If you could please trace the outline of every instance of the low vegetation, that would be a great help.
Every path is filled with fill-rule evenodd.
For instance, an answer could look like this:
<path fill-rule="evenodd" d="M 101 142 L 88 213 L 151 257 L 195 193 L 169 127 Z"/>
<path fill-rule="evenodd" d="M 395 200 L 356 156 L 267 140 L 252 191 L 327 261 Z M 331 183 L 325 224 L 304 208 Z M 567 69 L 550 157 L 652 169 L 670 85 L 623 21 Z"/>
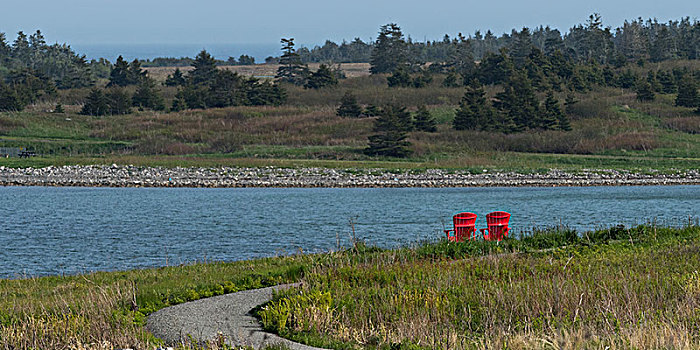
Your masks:
<path fill-rule="evenodd" d="M 280 257 L 238 262 L 204 262 L 152 269 L 93 273 L 74 276 L 22 277 L 0 280 L 0 344 L 9 349 L 56 348 L 121 348 L 150 349 L 162 343 L 144 330 L 146 315 L 166 306 L 211 296 L 301 280 L 304 287 L 277 294 L 272 302 L 260 309 L 261 320 L 268 329 L 299 341 L 336 348 L 454 348 L 533 347 L 694 348 L 698 346 L 697 314 L 700 307 L 700 276 L 696 270 L 700 263 L 700 226 L 690 221 L 685 228 L 667 228 L 648 225 L 627 229 L 620 227 L 580 233 L 564 228 L 531 232 L 502 242 L 476 242 L 454 243 L 440 240 L 394 250 L 383 250 L 358 243 L 346 250 L 323 254 Z M 212 339 L 207 348 L 222 349 L 221 339 Z M 200 346 L 190 342 L 179 345 L 183 350 Z"/>

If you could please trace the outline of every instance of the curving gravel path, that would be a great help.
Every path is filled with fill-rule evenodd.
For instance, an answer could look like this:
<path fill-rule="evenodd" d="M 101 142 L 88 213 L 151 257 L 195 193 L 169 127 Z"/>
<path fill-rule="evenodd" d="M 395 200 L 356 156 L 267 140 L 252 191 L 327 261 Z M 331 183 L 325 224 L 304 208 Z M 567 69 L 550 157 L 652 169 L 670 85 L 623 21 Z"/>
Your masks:
<path fill-rule="evenodd" d="M 264 331 L 256 318 L 251 315 L 250 311 L 257 306 L 269 301 L 272 297 L 273 290 L 295 287 L 300 284 L 288 284 L 271 287 L 245 291 L 198 300 L 177 305 L 159 310 L 148 317 L 146 328 L 156 336 L 166 341 L 167 344 L 175 345 L 183 340 L 188 340 L 189 336 L 198 341 L 204 342 L 217 339 L 220 334 L 224 336 L 228 345 L 235 346 L 251 346 L 256 349 L 261 348 L 266 345 L 283 344 L 294 350 L 305 350 L 322 349 L 296 343 Z"/>

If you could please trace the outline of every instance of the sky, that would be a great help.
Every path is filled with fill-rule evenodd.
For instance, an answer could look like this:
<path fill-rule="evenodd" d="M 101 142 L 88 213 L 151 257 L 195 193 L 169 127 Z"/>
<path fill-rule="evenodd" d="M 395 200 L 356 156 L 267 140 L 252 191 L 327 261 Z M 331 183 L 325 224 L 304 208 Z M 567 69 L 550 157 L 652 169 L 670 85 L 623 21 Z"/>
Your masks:
<path fill-rule="evenodd" d="M 154 44 L 278 44 L 281 37 L 294 37 L 297 44 L 307 46 L 320 45 L 328 39 L 338 42 L 359 37 L 366 41 L 376 37 L 379 26 L 388 23 L 398 23 L 403 32 L 417 41 L 441 39 L 444 34 L 454 35 L 459 32 L 471 34 L 478 30 L 490 29 L 498 35 L 516 28 L 548 25 L 564 32 L 574 25 L 584 22 L 591 13 L 600 13 L 606 26 L 614 28 L 621 25 L 625 19 L 656 18 L 663 22 L 688 16 L 694 19 L 700 17 L 700 3 L 696 0 L 589 0 L 585 1 L 551 0 L 510 0 L 470 1 L 449 0 L 411 1 L 356 0 L 350 1 L 312 0 L 269 0 L 247 1 L 213 0 L 14 0 L 5 2 L 0 13 L 0 32 L 5 32 L 11 41 L 20 30 L 30 33 L 40 29 L 49 43 L 67 43 L 73 45 Z"/>

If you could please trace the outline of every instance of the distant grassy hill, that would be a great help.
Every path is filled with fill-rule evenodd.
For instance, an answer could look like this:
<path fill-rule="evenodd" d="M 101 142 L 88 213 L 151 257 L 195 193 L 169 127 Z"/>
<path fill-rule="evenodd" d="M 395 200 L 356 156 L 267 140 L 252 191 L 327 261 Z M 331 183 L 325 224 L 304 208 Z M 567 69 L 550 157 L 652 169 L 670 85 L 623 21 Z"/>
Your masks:
<path fill-rule="evenodd" d="M 288 99 L 284 105 L 276 107 L 241 107 L 173 112 L 136 111 L 124 116 L 91 117 L 77 114 L 88 91 L 82 89 L 60 90 L 58 97 L 46 99 L 28 107 L 24 112 L 0 112 L 0 147 L 28 147 L 42 156 L 28 160 L 0 159 L 0 165 L 19 166 L 38 166 L 52 164 L 127 163 L 143 165 L 254 165 L 359 167 L 446 168 L 482 167 L 522 170 L 534 170 L 553 167 L 566 169 L 595 168 L 657 169 L 662 170 L 699 168 L 700 164 L 700 117 L 690 108 L 674 106 L 675 94 L 657 94 L 654 101 L 640 103 L 631 89 L 597 87 L 586 93 L 561 92 L 554 95 L 561 101 L 571 94 L 578 102 L 568 109 L 573 131 L 531 131 L 509 134 L 479 131 L 455 131 L 451 124 L 455 110 L 464 92 L 464 87 L 441 87 L 442 76 L 438 74 L 427 88 L 388 88 L 385 76 L 360 75 L 342 80 L 337 87 L 316 90 L 287 85 Z M 335 115 L 341 96 L 351 90 L 361 105 L 399 104 L 413 110 L 425 104 L 439 123 L 437 133 L 410 132 L 413 155 L 408 159 L 372 158 L 362 153 L 372 132 L 374 118 L 342 118 Z M 640 76 L 648 69 L 670 69 L 678 67 L 700 70 L 699 61 L 666 61 L 647 68 L 633 67 Z M 159 86 L 168 106 L 175 96 L 177 88 Z M 491 99 L 499 90 L 500 86 L 487 86 L 487 97 Z M 50 113 L 56 103 L 61 103 L 66 113 Z M 351 68 L 358 71 L 365 69 L 355 64 Z"/>

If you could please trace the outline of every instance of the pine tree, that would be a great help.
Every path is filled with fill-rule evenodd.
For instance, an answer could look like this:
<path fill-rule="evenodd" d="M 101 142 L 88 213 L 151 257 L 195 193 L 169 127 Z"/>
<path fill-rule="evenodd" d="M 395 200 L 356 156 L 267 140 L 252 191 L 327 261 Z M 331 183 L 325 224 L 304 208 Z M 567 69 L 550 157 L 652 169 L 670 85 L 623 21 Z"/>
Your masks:
<path fill-rule="evenodd" d="M 66 113 L 61 103 L 57 103 L 54 108 L 53 113 L 60 114 Z"/>
<path fill-rule="evenodd" d="M 484 90 L 475 79 L 471 84 L 466 87 L 465 93 L 460 102 L 459 107 L 456 111 L 455 118 L 453 121 L 453 127 L 457 130 L 485 130 L 493 128 L 493 111 L 487 103 Z"/>
<path fill-rule="evenodd" d="M 536 123 L 539 113 L 539 102 L 531 85 L 524 72 L 520 71 L 515 71 L 504 87 L 504 91 L 496 95 L 495 107 L 507 116 L 507 119 L 512 119 L 515 124 L 515 131 L 521 131 L 526 128 L 531 128 L 536 127 Z M 505 129 L 509 126 L 502 126 L 504 132 L 512 131 Z"/>
<path fill-rule="evenodd" d="M 695 107 L 700 106 L 700 98 L 697 87 L 692 77 L 685 77 L 679 81 L 678 86 L 678 93 L 675 102 L 675 106 L 691 107 Z"/>
<path fill-rule="evenodd" d="M 418 109 L 414 118 L 415 129 L 419 131 L 430 132 L 437 132 L 437 123 L 435 119 L 425 105 L 421 105 Z"/>
<path fill-rule="evenodd" d="M 176 68 L 172 75 L 168 75 L 164 83 L 164 85 L 169 86 L 180 86 L 185 85 L 187 81 L 179 68 Z"/>
<path fill-rule="evenodd" d="M 450 71 L 445 78 L 442 83 L 443 88 L 444 87 L 456 87 L 460 85 L 457 80 L 457 75 L 454 71 Z"/>
<path fill-rule="evenodd" d="M 654 101 L 655 95 L 651 85 L 647 80 L 640 80 L 637 84 L 635 91 L 636 91 L 636 99 L 640 101 Z"/>
<path fill-rule="evenodd" d="M 107 101 L 108 105 L 108 114 L 113 115 L 121 115 L 131 113 L 131 107 L 132 103 L 131 98 L 128 93 L 124 90 L 119 88 L 112 88 L 105 93 L 105 97 Z"/>
<path fill-rule="evenodd" d="M 297 85 L 305 85 L 309 72 L 308 67 L 302 63 L 300 56 L 294 48 L 294 38 L 283 38 L 281 39 L 283 54 L 280 58 L 280 66 L 277 71 L 276 78 L 282 81 L 288 82 Z"/>
<path fill-rule="evenodd" d="M 134 59 L 130 64 L 127 72 L 128 80 L 129 84 L 134 85 L 139 84 L 147 77 L 147 72 L 142 69 L 140 63 L 138 59 Z"/>
<path fill-rule="evenodd" d="M 405 66 L 398 66 L 395 70 L 391 76 L 387 77 L 387 82 L 389 87 L 410 87 L 413 82 L 409 73 Z"/>
<path fill-rule="evenodd" d="M 216 66 L 216 61 L 206 50 L 202 50 L 195 58 L 192 64 L 193 68 L 188 74 L 190 79 L 193 84 L 198 85 L 211 83 L 216 77 L 218 73 L 218 70 Z"/>
<path fill-rule="evenodd" d="M 129 75 L 128 73 L 129 69 L 129 64 L 125 61 L 121 55 L 117 59 L 111 71 L 110 76 L 110 80 L 107 86 L 109 87 L 114 86 L 126 86 L 130 84 Z"/>
<path fill-rule="evenodd" d="M 546 98 L 544 102 L 543 110 L 541 114 L 542 118 L 539 118 L 537 127 L 546 130 L 553 130 L 561 127 L 558 122 L 566 118 L 565 114 L 562 111 L 558 100 L 554 96 L 551 91 L 547 93 Z"/>
<path fill-rule="evenodd" d="M 658 71 L 657 78 L 661 87 L 661 91 L 665 94 L 672 94 L 677 92 L 677 86 L 674 80 L 673 75 L 668 71 Z"/>
<path fill-rule="evenodd" d="M 365 109 L 363 114 L 368 117 L 373 117 L 381 115 L 382 111 L 381 108 L 378 107 L 370 104 Z"/>
<path fill-rule="evenodd" d="M 337 115 L 343 117 L 358 117 L 362 114 L 362 110 L 361 106 L 357 102 L 355 96 L 348 90 L 341 99 L 340 104 L 336 112 Z"/>
<path fill-rule="evenodd" d="M 101 89 L 93 88 L 90 93 L 87 97 L 80 114 L 96 116 L 101 116 L 107 114 L 109 110 L 109 106 L 108 101 Z"/>
<path fill-rule="evenodd" d="M 422 72 L 413 78 L 412 85 L 415 88 L 423 88 L 431 84 L 433 79 L 433 78 L 428 70 L 422 70 Z"/>
<path fill-rule="evenodd" d="M 408 135 L 401 115 L 407 113 L 404 107 L 399 107 L 389 106 L 383 109 L 383 113 L 375 122 L 373 130 L 374 134 L 368 137 L 369 143 L 368 147 L 364 150 L 365 154 L 372 156 L 380 156 L 405 157 L 411 154 L 410 148 L 410 143 L 406 140 Z"/>
<path fill-rule="evenodd" d="M 381 26 L 372 52 L 370 62 L 370 74 L 377 74 L 394 72 L 397 67 L 404 65 L 408 63 L 407 54 L 407 46 L 400 28 L 397 24 L 392 23 Z"/>
<path fill-rule="evenodd" d="M 20 111 L 24 109 L 25 105 L 23 104 L 16 91 L 0 79 L 0 111 Z"/>
<path fill-rule="evenodd" d="M 141 108 L 149 108 L 155 110 L 164 110 L 165 106 L 163 100 L 163 99 L 155 88 L 155 84 L 152 79 L 148 78 L 144 78 L 138 87 L 132 98 L 132 102 L 134 107 Z"/>
<path fill-rule="evenodd" d="M 187 105 L 183 97 L 181 96 L 175 96 L 177 97 L 173 100 L 172 105 L 170 110 L 173 112 L 178 112 L 187 109 Z"/>
<path fill-rule="evenodd" d="M 324 64 L 321 64 L 318 70 L 310 75 L 304 87 L 308 89 L 317 89 L 330 86 L 334 86 L 338 84 L 338 81 L 334 74 L 328 66 Z"/>

